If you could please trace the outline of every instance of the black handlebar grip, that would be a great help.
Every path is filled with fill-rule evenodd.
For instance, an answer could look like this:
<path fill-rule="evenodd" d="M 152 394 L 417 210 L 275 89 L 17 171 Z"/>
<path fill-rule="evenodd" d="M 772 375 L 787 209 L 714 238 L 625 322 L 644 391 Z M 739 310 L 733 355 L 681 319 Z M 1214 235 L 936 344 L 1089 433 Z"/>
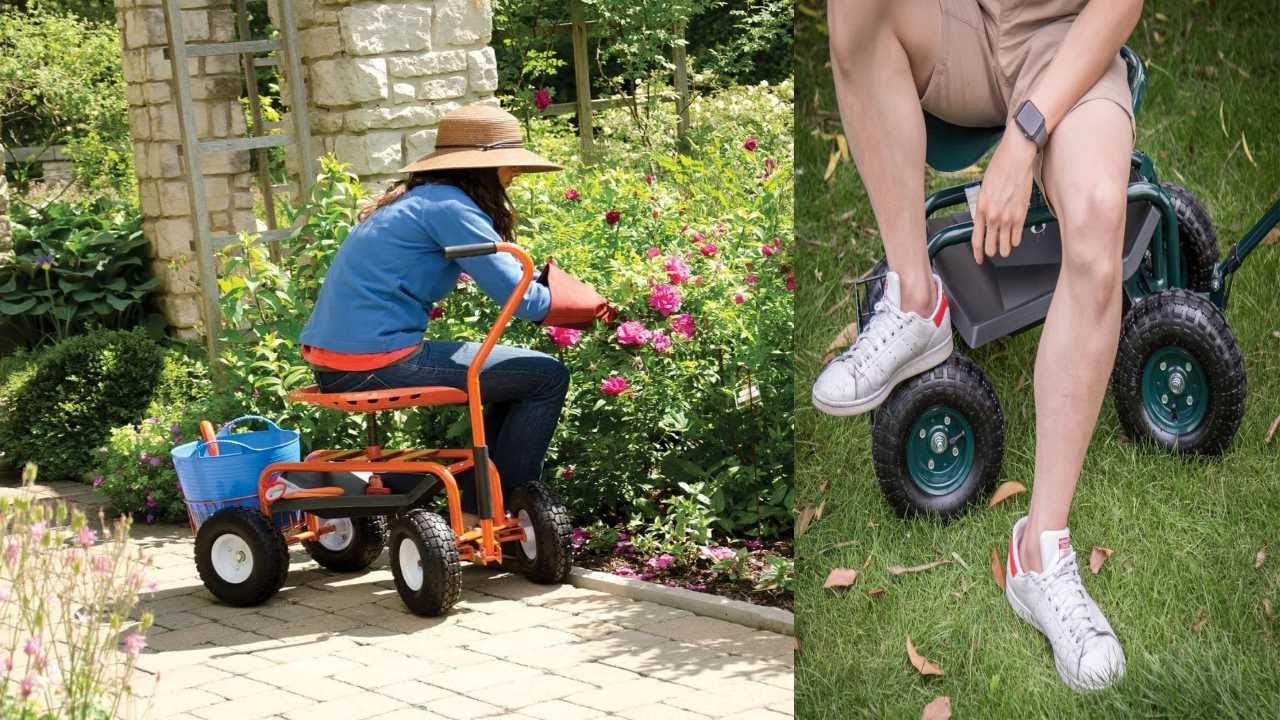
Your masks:
<path fill-rule="evenodd" d="M 493 254 L 498 252 L 497 243 L 491 242 L 484 242 L 480 243 L 476 243 L 453 246 L 448 246 L 444 248 L 444 257 L 451 260 L 459 258 Z"/>

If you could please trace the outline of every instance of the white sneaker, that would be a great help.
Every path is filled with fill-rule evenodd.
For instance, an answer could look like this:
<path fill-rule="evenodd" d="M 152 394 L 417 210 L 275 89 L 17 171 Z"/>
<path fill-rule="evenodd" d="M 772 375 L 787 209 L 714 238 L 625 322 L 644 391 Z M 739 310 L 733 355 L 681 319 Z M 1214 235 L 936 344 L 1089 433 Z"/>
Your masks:
<path fill-rule="evenodd" d="M 904 312 L 900 306 L 900 279 L 896 272 L 885 274 L 883 297 L 876 305 L 868 324 L 848 350 L 829 363 L 820 374 L 812 387 L 812 401 L 815 407 L 826 414 L 844 416 L 861 414 L 877 408 L 900 382 L 931 369 L 945 361 L 951 355 L 953 344 L 949 308 L 939 277 L 933 276 L 938 300 L 930 316 L 925 318 L 913 312 Z"/>
<path fill-rule="evenodd" d="M 1102 690 L 1123 677 L 1125 665 L 1124 653 L 1114 631 L 1082 584 L 1068 530 L 1041 532 L 1040 545 L 1043 572 L 1038 573 L 1019 567 L 1018 549 L 1027 518 L 1023 517 L 1014 525 L 1006 568 L 1005 596 L 1016 613 L 1048 638 L 1053 650 L 1057 672 L 1067 685 L 1077 691 Z"/>

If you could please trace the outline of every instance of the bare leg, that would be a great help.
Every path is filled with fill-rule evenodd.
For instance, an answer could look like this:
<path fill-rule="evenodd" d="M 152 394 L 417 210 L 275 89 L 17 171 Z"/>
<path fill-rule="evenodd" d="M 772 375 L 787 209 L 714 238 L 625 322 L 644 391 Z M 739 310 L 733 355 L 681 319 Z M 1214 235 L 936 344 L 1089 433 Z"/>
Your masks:
<path fill-rule="evenodd" d="M 919 99 L 927 84 L 939 52 L 941 19 L 937 0 L 828 0 L 828 17 L 832 66 L 843 129 L 881 231 L 889 267 L 901 277 L 901 309 L 927 317 L 934 306 L 932 272 L 925 245 L 924 196 L 925 129 Z"/>
<path fill-rule="evenodd" d="M 1121 265 L 1131 133 L 1128 116 L 1112 102 L 1098 100 L 1081 105 L 1065 117 L 1051 136 L 1046 151 L 1044 174 L 1047 191 L 1060 217 L 1063 236 L 1063 262 L 1054 297 L 1044 327 L 1037 354 L 1034 385 L 1036 422 L 1035 476 L 1028 523 L 1019 553 L 1023 567 L 1038 573 L 1042 570 L 1038 543 L 1041 531 L 1065 529 L 1074 490 L 1096 422 L 1116 353 L 1121 315 Z"/>

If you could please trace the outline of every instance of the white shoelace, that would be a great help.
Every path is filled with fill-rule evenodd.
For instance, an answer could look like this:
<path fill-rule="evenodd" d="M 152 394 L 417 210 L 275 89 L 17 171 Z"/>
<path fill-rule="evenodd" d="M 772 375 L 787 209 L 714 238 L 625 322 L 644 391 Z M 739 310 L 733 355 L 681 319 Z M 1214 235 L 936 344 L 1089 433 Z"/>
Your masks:
<path fill-rule="evenodd" d="M 860 333 L 853 344 L 836 359 L 839 361 L 852 362 L 854 371 L 860 373 L 866 366 L 906 324 L 905 314 L 890 305 L 882 299 L 874 307 L 873 313 L 864 331 Z"/>
<path fill-rule="evenodd" d="M 1083 586 L 1076 562 L 1075 553 L 1071 552 L 1052 574 L 1044 576 L 1043 582 L 1053 605 L 1064 625 L 1076 643 L 1082 647 L 1091 638 L 1110 634 L 1107 630 L 1096 624 L 1092 610 L 1093 604 Z"/>

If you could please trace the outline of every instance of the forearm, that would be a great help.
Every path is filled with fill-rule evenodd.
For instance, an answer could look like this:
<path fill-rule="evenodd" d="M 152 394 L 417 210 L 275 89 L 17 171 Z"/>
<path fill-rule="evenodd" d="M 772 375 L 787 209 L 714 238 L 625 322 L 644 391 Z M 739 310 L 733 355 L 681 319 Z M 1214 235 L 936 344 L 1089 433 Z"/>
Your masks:
<path fill-rule="evenodd" d="M 1074 21 L 1043 78 L 1028 96 L 1045 118 L 1046 133 L 1051 133 L 1066 114 L 1103 74 L 1133 30 L 1141 14 L 1142 0 L 1091 0 Z"/>

